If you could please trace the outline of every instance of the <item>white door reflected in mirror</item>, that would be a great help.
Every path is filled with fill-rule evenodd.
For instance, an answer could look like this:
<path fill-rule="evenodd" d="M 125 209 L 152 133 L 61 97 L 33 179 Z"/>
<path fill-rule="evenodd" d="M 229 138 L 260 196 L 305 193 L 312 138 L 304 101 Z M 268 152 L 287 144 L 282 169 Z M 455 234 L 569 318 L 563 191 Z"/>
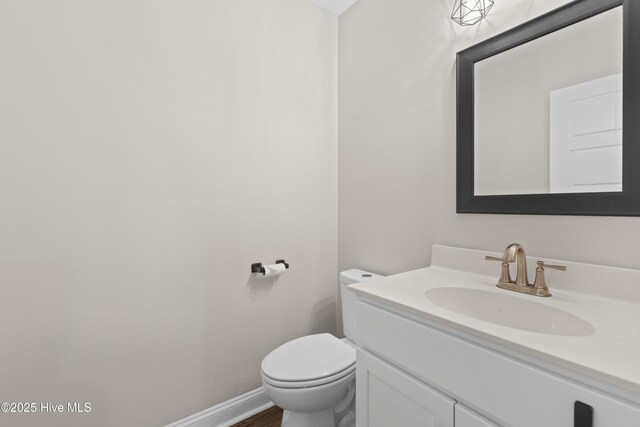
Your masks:
<path fill-rule="evenodd" d="M 550 92 L 550 192 L 555 193 L 622 191 L 622 74 L 616 74 Z"/>

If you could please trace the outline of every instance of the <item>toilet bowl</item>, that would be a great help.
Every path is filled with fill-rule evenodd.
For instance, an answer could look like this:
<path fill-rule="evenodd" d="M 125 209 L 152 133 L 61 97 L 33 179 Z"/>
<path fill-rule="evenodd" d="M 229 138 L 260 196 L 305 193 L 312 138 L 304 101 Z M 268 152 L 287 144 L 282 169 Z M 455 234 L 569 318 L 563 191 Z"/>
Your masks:
<path fill-rule="evenodd" d="M 355 349 L 330 334 L 319 334 L 299 338 L 289 342 L 271 352 L 262 362 L 262 378 L 266 393 L 275 404 L 284 409 L 282 426 L 313 427 L 332 427 L 338 425 L 343 414 L 334 411 L 338 405 L 348 407 L 351 402 L 345 402 L 349 397 L 353 398 L 355 374 Z"/>
<path fill-rule="evenodd" d="M 348 285 L 381 276 L 357 269 L 352 269 L 340 273 L 344 330 L 347 338 L 341 340 L 328 333 L 305 336 L 292 340 L 275 349 L 263 359 L 261 367 L 262 379 L 265 391 L 272 402 L 284 410 L 282 423 L 282 427 L 355 427 L 355 346 L 351 340 L 355 339 L 355 298 L 347 289 Z"/>

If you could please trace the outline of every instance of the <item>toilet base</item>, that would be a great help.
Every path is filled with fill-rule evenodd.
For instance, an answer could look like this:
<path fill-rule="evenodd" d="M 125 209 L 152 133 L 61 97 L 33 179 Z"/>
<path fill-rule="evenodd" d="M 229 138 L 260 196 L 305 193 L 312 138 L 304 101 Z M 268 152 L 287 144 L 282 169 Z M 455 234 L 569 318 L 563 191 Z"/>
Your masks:
<path fill-rule="evenodd" d="M 332 407 L 321 411 L 313 412 L 293 412 L 286 410 L 283 411 L 282 427 L 335 427 L 334 412 Z"/>
<path fill-rule="evenodd" d="M 340 414 L 335 414 L 335 408 L 314 412 L 294 412 L 287 410 L 283 410 L 283 415 L 281 427 L 356 427 L 355 416 L 355 400 L 353 394 L 349 396 L 347 396 L 348 402 L 346 402 L 347 408 Z"/>

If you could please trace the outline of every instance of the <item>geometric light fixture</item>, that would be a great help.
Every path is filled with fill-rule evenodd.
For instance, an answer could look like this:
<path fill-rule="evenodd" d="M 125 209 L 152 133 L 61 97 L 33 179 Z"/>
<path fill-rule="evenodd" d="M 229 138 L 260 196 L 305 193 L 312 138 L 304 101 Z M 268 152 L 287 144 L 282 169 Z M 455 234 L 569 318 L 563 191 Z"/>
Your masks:
<path fill-rule="evenodd" d="M 484 19 L 494 4 L 494 0 L 455 0 L 451 18 L 455 22 L 462 26 L 470 26 L 475 24 Z"/>

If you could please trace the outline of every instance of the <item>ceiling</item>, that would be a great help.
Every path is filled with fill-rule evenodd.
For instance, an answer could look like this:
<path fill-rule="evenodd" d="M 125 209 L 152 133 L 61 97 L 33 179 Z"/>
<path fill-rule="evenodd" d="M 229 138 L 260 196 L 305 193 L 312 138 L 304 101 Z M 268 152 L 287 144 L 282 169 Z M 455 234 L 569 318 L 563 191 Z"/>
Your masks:
<path fill-rule="evenodd" d="M 337 16 L 341 15 L 344 12 L 358 0 L 306 0 L 311 3 Z"/>

